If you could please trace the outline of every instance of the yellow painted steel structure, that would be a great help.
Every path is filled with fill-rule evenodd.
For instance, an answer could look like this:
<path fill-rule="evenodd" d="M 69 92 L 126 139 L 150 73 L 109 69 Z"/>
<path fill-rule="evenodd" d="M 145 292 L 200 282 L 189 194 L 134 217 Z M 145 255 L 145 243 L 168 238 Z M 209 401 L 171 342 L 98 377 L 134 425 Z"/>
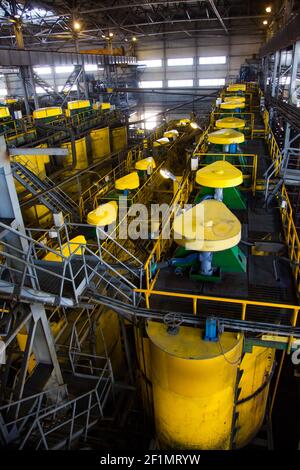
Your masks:
<path fill-rule="evenodd" d="M 106 102 L 102 103 L 101 104 L 101 110 L 109 110 L 111 108 L 111 104 L 108 102 L 104 103 Z"/>
<path fill-rule="evenodd" d="M 113 152 L 118 152 L 128 147 L 127 138 L 127 129 L 124 125 L 123 127 L 120 127 L 112 129 L 112 146 Z"/>
<path fill-rule="evenodd" d="M 235 397 L 235 390 L 237 373 L 242 351 L 242 337 L 232 333 L 223 333 L 219 342 L 208 342 L 203 340 L 199 329 L 184 326 L 180 328 L 177 335 L 169 335 L 165 325 L 157 322 L 149 321 L 147 331 L 150 341 L 150 355 L 154 413 L 156 430 L 160 448 L 165 449 L 230 449 Z"/>
<path fill-rule="evenodd" d="M 105 157 L 103 156 L 108 156 L 111 152 L 110 142 L 109 127 L 104 127 L 106 128 L 96 129 L 90 132 L 91 144 L 92 156 L 94 160 L 95 160 Z"/>
<path fill-rule="evenodd" d="M 76 154 L 77 161 L 75 169 L 79 170 L 80 169 L 84 169 L 88 166 L 87 153 L 86 142 L 86 138 L 84 137 L 80 139 L 75 140 Z M 63 163 L 65 167 L 71 165 L 72 163 L 72 147 L 71 142 L 67 142 L 61 145 L 62 148 L 67 148 L 69 152 L 68 156 L 64 158 Z"/>

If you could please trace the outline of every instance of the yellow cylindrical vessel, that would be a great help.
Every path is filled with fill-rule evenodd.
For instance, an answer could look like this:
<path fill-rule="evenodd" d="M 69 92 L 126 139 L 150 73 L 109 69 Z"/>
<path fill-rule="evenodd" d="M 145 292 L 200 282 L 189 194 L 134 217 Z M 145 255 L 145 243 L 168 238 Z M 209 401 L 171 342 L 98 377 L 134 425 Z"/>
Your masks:
<path fill-rule="evenodd" d="M 84 137 L 75 141 L 76 153 L 77 161 L 75 169 L 83 169 L 87 167 L 88 166 L 87 155 L 86 142 L 86 138 Z M 72 161 L 72 147 L 71 142 L 67 142 L 61 145 L 62 148 L 67 148 L 70 154 L 66 157 L 62 157 L 64 158 L 63 162 L 65 167 L 71 165 Z"/>
<path fill-rule="evenodd" d="M 254 346 L 251 353 L 246 353 L 243 358 L 240 366 L 240 370 L 242 374 L 238 386 L 240 390 L 236 407 L 236 420 L 234 424 L 236 431 L 233 445 L 238 448 L 247 445 L 254 437 L 263 423 L 266 407 L 269 389 L 269 384 L 274 361 L 275 349 Z"/>
<path fill-rule="evenodd" d="M 106 352 L 109 358 L 110 358 L 114 374 L 117 378 L 121 376 L 123 367 L 121 367 L 124 359 L 121 342 L 120 327 L 118 315 L 110 309 L 104 309 L 98 319 L 95 327 L 96 345 L 95 343 L 96 351 L 96 355 L 101 356 L 106 356 Z"/>
<path fill-rule="evenodd" d="M 93 130 L 90 134 L 91 140 L 92 157 L 95 160 L 102 158 L 105 156 L 109 155 L 111 152 L 110 146 L 109 127 L 105 127 L 105 128 Z"/>
<path fill-rule="evenodd" d="M 112 142 L 113 152 L 118 152 L 126 148 L 127 146 L 127 129 L 124 125 L 123 127 L 119 127 L 114 129 L 112 129 Z"/>
<path fill-rule="evenodd" d="M 149 322 L 147 330 L 150 341 L 150 355 L 154 410 L 156 430 L 159 444 L 162 449 L 174 448 L 181 449 L 229 449 L 231 445 L 231 438 L 235 391 L 237 372 L 242 350 L 242 337 L 236 334 L 227 332 L 223 333 L 219 342 L 210 342 L 202 340 L 203 332 L 199 329 L 185 326 L 180 328 L 177 335 L 169 335 L 165 325 L 157 322 Z"/>

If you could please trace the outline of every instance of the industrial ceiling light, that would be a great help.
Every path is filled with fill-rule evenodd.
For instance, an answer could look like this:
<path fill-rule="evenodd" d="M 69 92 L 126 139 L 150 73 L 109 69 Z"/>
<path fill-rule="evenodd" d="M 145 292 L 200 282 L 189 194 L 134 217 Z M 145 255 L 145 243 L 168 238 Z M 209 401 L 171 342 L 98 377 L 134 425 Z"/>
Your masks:
<path fill-rule="evenodd" d="M 268 23 L 267 19 L 266 21 L 265 19 L 263 22 L 264 25 L 267 25 Z"/>
<path fill-rule="evenodd" d="M 114 35 L 114 33 L 110 32 L 109 35 L 109 36 L 111 39 Z"/>
<path fill-rule="evenodd" d="M 160 174 L 163 178 L 168 179 L 172 179 L 170 180 L 176 181 L 176 176 L 167 169 L 163 168 L 161 169 L 160 170 Z"/>
<path fill-rule="evenodd" d="M 73 24 L 73 26 L 74 30 L 79 31 L 81 29 L 81 25 L 78 21 L 74 21 Z"/>
<path fill-rule="evenodd" d="M 272 7 L 271 6 L 267 6 L 265 10 L 267 13 L 271 13 L 272 9 Z"/>
<path fill-rule="evenodd" d="M 104 39 L 107 37 L 104 35 L 100 36 Z"/>
<path fill-rule="evenodd" d="M 137 40 L 136 36 L 133 36 L 132 39 L 133 42 L 136 42 Z"/>

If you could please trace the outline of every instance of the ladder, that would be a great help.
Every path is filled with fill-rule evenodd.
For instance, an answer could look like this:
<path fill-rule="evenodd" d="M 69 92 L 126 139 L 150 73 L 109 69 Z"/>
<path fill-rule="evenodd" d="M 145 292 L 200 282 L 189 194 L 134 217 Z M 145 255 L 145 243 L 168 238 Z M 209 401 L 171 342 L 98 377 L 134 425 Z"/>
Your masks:
<path fill-rule="evenodd" d="M 37 74 L 34 71 L 33 74 L 34 82 L 40 87 L 44 89 L 47 94 L 51 96 L 55 99 L 58 100 L 56 99 L 62 100 L 63 98 L 62 94 L 58 93 L 55 89 L 54 87 L 44 80 Z"/>
<path fill-rule="evenodd" d="M 83 66 L 81 65 L 75 65 L 73 70 L 69 76 L 63 87 L 61 91 L 62 98 L 63 100 L 62 105 L 66 102 L 72 89 L 74 85 L 78 82 L 83 70 Z"/>

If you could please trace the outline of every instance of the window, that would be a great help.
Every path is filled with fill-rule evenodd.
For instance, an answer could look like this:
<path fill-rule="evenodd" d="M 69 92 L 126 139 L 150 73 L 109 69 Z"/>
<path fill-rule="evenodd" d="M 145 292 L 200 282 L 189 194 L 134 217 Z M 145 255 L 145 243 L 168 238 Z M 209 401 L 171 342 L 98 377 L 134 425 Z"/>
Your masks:
<path fill-rule="evenodd" d="M 180 66 L 193 65 L 193 58 L 178 58 L 174 59 L 168 59 L 168 66 Z"/>
<path fill-rule="evenodd" d="M 46 94 L 46 91 L 41 87 L 36 87 L 35 91 L 36 91 L 37 94 Z"/>
<path fill-rule="evenodd" d="M 162 60 L 160 59 L 154 59 L 152 60 L 146 60 L 140 61 L 139 60 L 138 65 L 145 65 L 147 68 L 160 67 L 162 66 Z"/>
<path fill-rule="evenodd" d="M 5 88 L 0 88 L 0 96 L 6 96 L 7 94 L 7 89 Z"/>
<path fill-rule="evenodd" d="M 185 79 L 181 80 L 168 80 L 168 87 L 188 87 L 193 86 L 193 79 Z"/>
<path fill-rule="evenodd" d="M 291 77 L 289 76 L 282 76 L 279 81 L 280 85 L 289 85 L 290 83 Z"/>
<path fill-rule="evenodd" d="M 74 66 L 59 66 L 55 67 L 55 72 L 58 73 L 69 73 L 69 74 L 74 70 Z"/>
<path fill-rule="evenodd" d="M 151 130 L 156 127 L 157 123 L 157 116 L 153 113 L 155 112 L 144 112 L 146 113 L 141 116 L 141 119 L 146 119 L 144 123 L 144 128 L 150 130 Z"/>
<path fill-rule="evenodd" d="M 77 90 L 77 86 L 76 84 L 72 86 L 71 91 L 75 91 Z M 64 86 L 60 85 L 62 86 L 58 86 L 58 92 L 61 92 L 63 90 Z"/>
<path fill-rule="evenodd" d="M 226 56 L 213 56 L 211 57 L 200 57 L 199 60 L 199 64 L 202 65 L 221 64 L 225 64 L 226 62 Z"/>
<path fill-rule="evenodd" d="M 142 81 L 139 83 L 139 87 L 142 88 L 162 88 L 163 82 L 158 80 L 156 81 Z"/>
<path fill-rule="evenodd" d="M 84 69 L 86 72 L 93 71 L 97 71 L 98 69 L 98 68 L 97 64 L 86 64 L 85 66 L 84 64 Z"/>
<path fill-rule="evenodd" d="M 199 79 L 199 86 L 202 87 L 214 87 L 221 86 L 225 85 L 225 78 L 210 78 L 206 79 Z"/>
<path fill-rule="evenodd" d="M 34 67 L 34 72 L 38 74 L 38 75 L 42 75 L 51 74 L 51 68 L 49 67 L 36 67 L 35 69 Z"/>

